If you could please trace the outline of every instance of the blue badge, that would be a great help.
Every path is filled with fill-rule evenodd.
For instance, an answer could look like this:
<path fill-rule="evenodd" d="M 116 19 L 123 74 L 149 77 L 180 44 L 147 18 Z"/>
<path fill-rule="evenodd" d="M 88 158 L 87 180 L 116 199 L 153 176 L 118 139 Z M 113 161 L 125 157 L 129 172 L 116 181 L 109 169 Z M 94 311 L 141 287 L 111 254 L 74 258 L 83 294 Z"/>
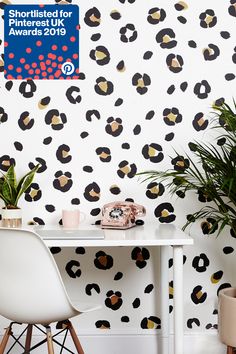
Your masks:
<path fill-rule="evenodd" d="M 4 75 L 7 80 L 18 79 L 31 79 L 35 80 L 40 79 L 48 80 L 61 79 L 79 79 L 79 7 L 75 5 L 7 5 L 4 10 L 4 69 Z"/>

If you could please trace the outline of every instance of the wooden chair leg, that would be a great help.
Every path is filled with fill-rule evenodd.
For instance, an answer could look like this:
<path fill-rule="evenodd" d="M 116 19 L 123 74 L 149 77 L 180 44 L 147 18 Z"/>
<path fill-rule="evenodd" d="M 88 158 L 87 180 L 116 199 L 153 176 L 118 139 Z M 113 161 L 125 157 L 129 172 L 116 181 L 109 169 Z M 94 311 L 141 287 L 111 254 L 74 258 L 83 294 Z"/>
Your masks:
<path fill-rule="evenodd" d="M 48 350 L 48 354 L 54 354 L 54 351 L 52 337 L 51 330 L 50 326 L 47 326 L 46 328 L 47 342 Z"/>
<path fill-rule="evenodd" d="M 30 353 L 31 341 L 32 337 L 32 333 L 33 325 L 29 324 L 27 330 L 25 344 L 25 350 L 24 354 L 28 354 Z"/>
<path fill-rule="evenodd" d="M 3 354 L 7 344 L 9 337 L 10 336 L 12 332 L 11 331 L 11 324 L 10 326 L 6 328 L 5 332 L 0 345 L 0 354 Z"/>
<path fill-rule="evenodd" d="M 233 354 L 233 347 L 229 346 L 227 346 L 227 354 Z"/>
<path fill-rule="evenodd" d="M 67 326 L 69 330 L 75 346 L 77 350 L 78 354 L 84 354 L 84 352 L 77 335 L 71 322 L 69 320 Z"/>

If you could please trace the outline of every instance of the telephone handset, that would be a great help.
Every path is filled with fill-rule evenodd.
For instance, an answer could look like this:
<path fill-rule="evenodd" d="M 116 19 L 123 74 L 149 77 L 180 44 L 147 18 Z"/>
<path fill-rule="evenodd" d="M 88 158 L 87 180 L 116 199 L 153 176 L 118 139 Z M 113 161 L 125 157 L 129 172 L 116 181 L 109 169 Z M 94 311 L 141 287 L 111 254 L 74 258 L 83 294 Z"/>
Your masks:
<path fill-rule="evenodd" d="M 136 218 L 143 216 L 147 213 L 146 212 L 145 208 L 141 205 L 132 202 L 120 201 L 112 202 L 104 205 L 102 209 L 102 217 L 101 224 L 102 228 L 125 229 L 135 226 Z"/>

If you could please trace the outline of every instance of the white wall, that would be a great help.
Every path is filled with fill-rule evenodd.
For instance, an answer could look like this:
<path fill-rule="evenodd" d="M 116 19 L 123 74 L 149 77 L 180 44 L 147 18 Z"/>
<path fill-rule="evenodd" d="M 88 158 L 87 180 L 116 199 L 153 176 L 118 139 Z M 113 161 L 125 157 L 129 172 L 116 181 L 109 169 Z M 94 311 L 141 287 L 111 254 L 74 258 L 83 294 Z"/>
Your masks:
<path fill-rule="evenodd" d="M 192 139 L 210 140 L 207 129 L 197 130 L 196 115 L 202 112 L 204 122 L 210 122 L 211 104 L 221 97 L 231 103 L 236 90 L 235 80 L 227 81 L 224 75 L 235 72 L 235 17 L 229 14 L 230 1 L 187 1 L 187 10 L 178 11 L 173 0 L 122 2 L 117 0 L 103 1 L 72 1 L 80 6 L 81 40 L 81 70 L 85 75 L 85 80 L 65 81 L 35 81 L 36 89 L 31 98 L 27 98 L 19 92 L 21 80 L 13 81 L 12 88 L 0 73 L 0 106 L 7 114 L 7 121 L 0 123 L 0 169 L 4 169 L 4 160 L 15 159 L 18 176 L 27 171 L 29 162 L 36 163 L 38 157 L 44 160 L 46 169 L 37 174 L 34 187 L 28 194 L 32 196 L 35 192 L 39 199 L 28 203 L 23 197 L 19 205 L 23 208 L 24 222 L 59 223 L 62 208 L 77 207 L 87 213 L 87 223 L 94 222 L 101 218 L 100 209 L 108 201 L 131 198 L 147 207 L 147 220 L 159 222 L 153 211 L 162 204 L 170 203 L 174 210 L 170 215 L 176 215 L 176 224 L 182 226 L 186 215 L 200 206 L 195 195 L 183 200 L 171 198 L 167 192 L 152 199 L 146 196 L 147 186 L 140 183 L 134 174 L 120 178 L 117 172 L 122 161 L 127 161 L 128 170 L 134 166 L 139 171 L 150 169 L 164 169 L 171 166 L 169 155 L 175 157 L 174 148 L 183 154 L 187 149 L 187 143 Z M 72 295 L 105 303 L 108 291 L 121 292 L 123 303 L 117 311 L 106 307 L 94 317 L 81 319 L 81 328 L 95 328 L 98 320 L 107 320 L 112 330 L 124 333 L 127 329 L 140 330 L 142 320 L 151 316 L 159 317 L 160 313 L 155 295 L 159 293 L 158 270 L 158 257 L 150 247 L 147 251 L 149 256 L 144 267 L 140 269 L 131 257 L 133 249 L 85 250 L 84 254 L 71 249 L 54 254 Z M 185 276 L 185 328 L 189 336 L 196 332 L 207 338 L 217 320 L 217 292 L 219 287 L 229 283 L 235 286 L 235 239 L 228 234 L 217 239 L 213 236 L 203 236 L 199 225 L 195 225 L 189 232 L 194 237 L 195 245 L 185 249 L 186 261 L 184 266 Z M 45 123 L 45 114 L 54 109 L 66 114 L 67 122 L 62 130 L 55 130 Z M 73 186 L 66 192 L 56 189 L 53 184 L 56 179 L 55 174 L 59 171 L 72 173 Z M 169 49 L 163 48 L 156 41 L 156 36 L 162 29 L 172 29 L 175 35 L 176 45 Z M 110 63 L 101 66 L 90 58 L 90 52 L 97 46 L 105 46 L 110 54 Z M 135 73 L 146 74 L 152 79 L 146 93 L 140 96 L 132 82 Z M 114 92 L 108 95 L 98 95 L 93 88 L 98 77 L 104 77 L 114 84 Z M 154 143 L 161 145 L 164 156 L 162 162 L 152 162 L 142 149 Z M 125 43 L 120 40 L 120 29 L 129 23 L 134 24 L 138 34 L 137 39 L 132 42 Z M 169 70 L 166 61 L 169 54 L 180 55 L 185 63 L 179 74 Z M 106 133 L 108 117 L 121 118 L 123 130 L 117 137 Z M 94 261 L 99 250 L 112 257 L 113 265 L 104 270 L 97 268 Z M 101 15 L 100 25 L 96 27 L 87 25 L 84 21 L 87 11 L 95 6 Z M 208 9 L 213 10 L 218 22 L 213 27 L 203 28 L 199 16 Z M 164 120 L 163 111 L 176 107 L 183 119 L 169 126 Z M 80 103 L 71 104 L 65 94 L 71 86 L 79 87 L 82 99 Z M 163 9 L 166 16 L 158 23 L 152 24 L 147 19 L 155 6 Z M 65 268 L 72 259 L 81 263 L 72 269 L 81 269 L 81 277 L 71 278 Z M 211 43 L 218 47 L 220 55 L 207 61 L 202 53 Z M 24 130 L 18 121 L 24 112 L 29 112 L 29 117 L 34 120 L 33 128 Z M 196 93 L 196 85 L 206 79 L 211 88 L 204 99 Z M 56 154 L 63 144 L 67 145 L 72 159 L 67 163 Z M 111 162 L 103 162 L 96 151 L 102 147 L 110 149 Z M 207 296 L 205 301 L 197 303 L 192 298 L 199 286 Z M 91 295 L 86 295 L 86 285 L 96 283 L 101 292 L 92 291 Z M 93 116 L 90 122 L 85 114 L 92 109 L 99 111 L 100 119 Z M 50 102 L 43 110 L 37 104 L 45 97 L 50 97 Z M 212 275 L 220 271 L 224 272 L 218 282 L 212 282 Z M 90 193 L 95 181 L 98 200 L 92 199 Z M 187 320 L 199 319 L 199 326 L 193 324 L 192 328 L 187 328 Z M 120 20 L 114 20 L 110 15 L 115 8 L 121 15 Z M 125 70 L 121 72 L 115 68 L 122 59 L 125 64 Z M 232 246 L 232 253 L 227 255 L 224 251 L 225 246 Z M 144 293 L 148 284 L 155 287 L 150 293 Z M 102 34 L 98 41 L 91 40 L 91 35 Z M 144 52 L 152 52 L 150 59 L 144 59 Z M 0 22 L 0 37 L 3 38 L 3 21 Z M 123 276 L 118 280 L 113 280 L 119 271 Z M 119 97 L 124 101 L 120 106 L 115 105 Z M 114 194 L 114 185 L 120 189 L 120 194 Z M 28 1 L 11 0 L 15 5 Z M 134 307 L 135 298 L 140 302 L 140 306 Z M 194 41 L 197 47 L 189 46 L 189 41 Z M 50 143 L 44 143 L 47 137 L 53 138 Z M 186 24 L 181 23 L 181 16 L 187 20 Z M 128 323 L 121 320 L 125 316 L 129 318 Z M 0 54 L 4 51 L 2 42 L 0 46 Z M 170 133 L 174 134 L 172 141 L 168 139 Z M 203 272 L 199 270 L 205 263 L 206 267 Z M 171 93 L 167 89 L 171 87 L 176 89 Z M 153 118 L 147 114 L 154 110 Z M 41 2 L 53 4 L 53 0 Z M 91 166 L 88 173 L 85 166 Z M 89 135 L 84 139 L 83 132 Z M 170 269 L 170 282 L 173 275 Z M 187 89 L 182 87 L 186 81 Z"/>

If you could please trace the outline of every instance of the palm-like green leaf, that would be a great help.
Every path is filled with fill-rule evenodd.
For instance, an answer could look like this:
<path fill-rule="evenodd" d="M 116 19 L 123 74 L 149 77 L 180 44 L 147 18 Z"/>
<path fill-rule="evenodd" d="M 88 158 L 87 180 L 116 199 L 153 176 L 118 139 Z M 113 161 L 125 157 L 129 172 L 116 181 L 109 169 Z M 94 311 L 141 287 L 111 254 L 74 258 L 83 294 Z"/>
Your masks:
<path fill-rule="evenodd" d="M 142 176 L 142 181 L 157 181 L 165 183 L 168 190 L 173 194 L 180 192 L 184 193 L 192 191 L 198 194 L 200 192 L 211 200 L 214 206 L 206 206 L 195 212 L 188 220 L 184 226 L 184 229 L 195 220 L 203 218 L 211 218 L 215 221 L 210 229 L 214 231 L 219 224 L 219 233 L 223 230 L 226 225 L 230 226 L 236 234 L 236 114 L 228 104 L 225 103 L 221 106 L 213 106 L 216 113 L 216 117 L 213 121 L 214 125 L 210 128 L 219 129 L 218 142 L 221 138 L 220 144 L 216 145 L 212 143 L 202 143 L 197 141 L 189 143 L 189 147 L 194 156 L 192 159 L 190 155 L 186 156 L 190 163 L 189 167 L 181 170 L 169 169 L 165 171 L 158 171 L 154 170 L 141 172 L 136 175 Z M 234 100 L 234 107 L 236 110 L 236 104 Z M 181 156 L 175 151 L 176 155 Z"/>

